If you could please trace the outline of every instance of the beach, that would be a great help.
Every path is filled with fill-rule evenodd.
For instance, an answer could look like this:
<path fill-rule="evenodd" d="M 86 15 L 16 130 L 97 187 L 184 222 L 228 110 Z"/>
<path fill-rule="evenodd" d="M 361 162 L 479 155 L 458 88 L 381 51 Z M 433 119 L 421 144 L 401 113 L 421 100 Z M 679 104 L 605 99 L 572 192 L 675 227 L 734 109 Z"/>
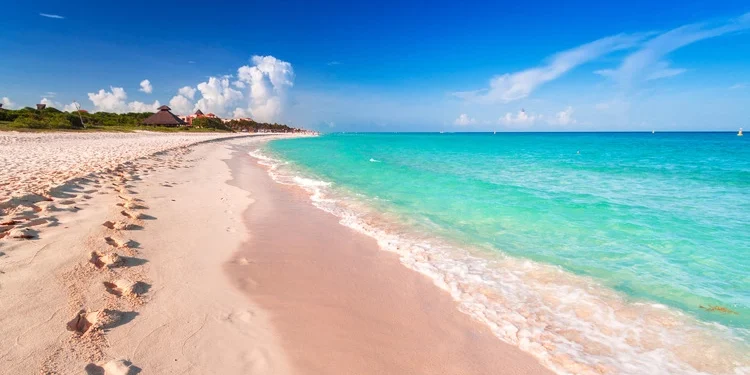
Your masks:
<path fill-rule="evenodd" d="M 7 133 L 0 135 L 0 157 L 3 161 L 0 238 L 0 372 L 11 374 L 49 373 L 128 374 L 243 373 L 247 374 L 398 373 L 443 374 L 550 374 L 535 358 L 516 347 L 499 341 L 487 326 L 459 311 L 454 300 L 425 276 L 403 267 L 395 254 L 381 251 L 375 240 L 338 224 L 337 218 L 313 207 L 305 190 L 275 183 L 249 153 L 268 141 L 285 135 L 260 136 L 155 134 L 146 132 L 137 134 L 29 134 Z"/>

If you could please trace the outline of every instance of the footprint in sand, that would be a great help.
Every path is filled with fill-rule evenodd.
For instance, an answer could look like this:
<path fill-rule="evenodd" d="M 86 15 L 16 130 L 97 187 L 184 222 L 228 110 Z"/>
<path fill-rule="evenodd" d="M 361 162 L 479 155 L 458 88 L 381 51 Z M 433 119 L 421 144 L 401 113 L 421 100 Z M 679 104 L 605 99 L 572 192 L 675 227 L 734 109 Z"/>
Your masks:
<path fill-rule="evenodd" d="M 23 229 L 15 228 L 6 233 L 8 237 L 13 239 L 24 240 L 33 239 L 38 237 L 38 231 L 28 228 L 21 228 Z"/>
<path fill-rule="evenodd" d="M 104 238 L 105 242 L 109 245 L 118 248 L 126 248 L 131 247 L 131 245 L 132 241 L 123 238 L 118 236 L 109 236 Z"/>
<path fill-rule="evenodd" d="M 127 201 L 122 203 L 118 203 L 117 205 L 131 210 L 138 209 L 148 209 L 148 207 L 137 202 L 130 200 L 132 201 Z"/>
<path fill-rule="evenodd" d="M 124 210 L 120 213 L 124 216 L 128 217 L 132 219 L 142 219 L 143 217 L 143 215 L 137 212 L 130 210 Z"/>
<path fill-rule="evenodd" d="M 124 263 L 123 259 L 119 255 L 115 253 L 104 253 L 97 251 L 93 251 L 95 252 L 91 252 L 89 262 L 95 266 L 96 268 L 101 269 L 105 267 L 110 268 L 115 268 L 123 265 Z"/>
<path fill-rule="evenodd" d="M 80 335 L 84 335 L 88 333 L 116 323 L 121 319 L 121 313 L 117 311 L 106 309 L 88 312 L 87 310 L 81 309 L 66 325 L 67 330 L 74 332 Z"/>
<path fill-rule="evenodd" d="M 140 373 L 141 369 L 135 366 L 128 360 L 119 359 L 110 361 L 102 365 L 91 363 L 85 367 L 86 375 L 135 375 Z"/>
<path fill-rule="evenodd" d="M 110 229 L 117 230 L 128 230 L 132 228 L 134 225 L 123 221 L 117 221 L 113 222 L 111 221 L 107 221 L 102 224 L 102 225 Z"/>
<path fill-rule="evenodd" d="M 121 296 L 130 297 L 136 297 L 145 292 L 145 284 L 141 282 L 133 282 L 129 280 L 125 279 L 119 279 L 113 282 L 103 282 L 103 284 L 109 293 L 119 297 Z"/>

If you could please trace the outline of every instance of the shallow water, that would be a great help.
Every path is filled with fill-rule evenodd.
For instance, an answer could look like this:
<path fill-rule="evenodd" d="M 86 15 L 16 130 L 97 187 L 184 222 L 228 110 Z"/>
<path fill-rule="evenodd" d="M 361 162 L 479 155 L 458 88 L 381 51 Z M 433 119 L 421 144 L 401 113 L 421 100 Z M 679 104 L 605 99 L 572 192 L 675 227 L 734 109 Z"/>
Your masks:
<path fill-rule="evenodd" d="M 427 275 L 454 296 L 462 310 L 490 326 L 499 338 L 520 346 L 560 373 L 745 373 L 749 369 L 750 303 L 750 153 L 747 140 L 728 133 L 593 133 L 559 134 L 343 134 L 275 141 L 253 155 L 272 167 L 271 173 L 278 182 L 301 185 L 309 190 L 315 205 L 340 217 L 342 223 L 376 237 L 383 248 L 400 253 L 403 264 Z"/>

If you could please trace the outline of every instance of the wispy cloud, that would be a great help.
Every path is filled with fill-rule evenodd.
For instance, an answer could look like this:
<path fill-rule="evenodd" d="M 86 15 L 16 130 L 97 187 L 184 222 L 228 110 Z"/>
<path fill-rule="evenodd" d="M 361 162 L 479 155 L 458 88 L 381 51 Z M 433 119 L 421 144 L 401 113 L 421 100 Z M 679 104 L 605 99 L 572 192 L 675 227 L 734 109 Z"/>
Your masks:
<path fill-rule="evenodd" d="M 328 66 L 332 66 L 339 65 L 342 63 L 338 61 L 331 61 L 327 63 Z"/>
<path fill-rule="evenodd" d="M 473 91 L 453 93 L 454 95 L 466 99 L 474 99 L 486 102 L 509 102 L 527 97 L 536 89 L 543 84 L 556 79 L 573 69 L 579 66 L 615 51 L 632 48 L 645 38 L 647 34 L 619 34 L 594 41 L 556 54 L 550 57 L 548 63 L 544 65 L 513 73 L 504 74 L 491 79 L 489 88 Z"/>
<path fill-rule="evenodd" d="M 743 89 L 749 86 L 748 85 L 747 83 L 738 83 L 729 87 L 730 90 Z"/>
<path fill-rule="evenodd" d="M 58 15 L 55 14 L 39 13 L 40 16 L 48 18 L 57 19 L 65 19 L 65 17 Z"/>
<path fill-rule="evenodd" d="M 669 62 L 662 60 L 671 52 L 696 42 L 743 30 L 750 29 L 750 12 L 740 17 L 711 25 L 704 23 L 691 24 L 679 27 L 659 35 L 647 41 L 635 52 L 626 57 L 617 69 L 611 70 L 601 70 L 594 72 L 611 78 L 623 86 L 627 87 L 639 80 L 649 80 L 672 77 L 684 73 L 687 69 L 671 68 Z"/>

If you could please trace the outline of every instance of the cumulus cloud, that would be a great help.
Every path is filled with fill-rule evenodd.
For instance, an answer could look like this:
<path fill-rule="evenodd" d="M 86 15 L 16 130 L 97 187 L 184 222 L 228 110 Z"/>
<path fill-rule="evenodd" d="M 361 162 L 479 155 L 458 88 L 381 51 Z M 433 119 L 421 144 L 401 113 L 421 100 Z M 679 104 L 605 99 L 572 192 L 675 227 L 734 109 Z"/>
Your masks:
<path fill-rule="evenodd" d="M 557 125 L 567 125 L 576 124 L 577 122 L 573 117 L 573 111 L 574 113 L 573 107 L 569 106 L 562 111 L 556 113 L 555 117 L 549 121 L 550 124 Z"/>
<path fill-rule="evenodd" d="M 178 94 L 183 96 L 189 99 L 193 100 L 196 92 L 196 89 L 192 87 L 188 86 L 184 86 L 178 90 Z"/>
<path fill-rule="evenodd" d="M 94 106 L 96 111 L 100 111 L 121 113 L 127 110 L 127 105 L 125 102 L 127 98 L 127 95 L 124 89 L 120 87 L 110 87 L 110 91 L 105 91 L 104 89 L 100 89 L 98 93 L 88 93 L 88 97 Z"/>
<path fill-rule="evenodd" d="M 62 110 L 66 112 L 74 112 L 78 110 L 79 109 L 79 105 L 78 107 L 75 102 L 73 102 L 69 104 L 64 106 Z"/>
<path fill-rule="evenodd" d="M 271 56 L 253 56 L 251 60 L 254 66 L 243 66 L 238 69 L 238 82 L 246 84 L 248 92 L 247 99 L 247 106 L 235 108 L 234 117 L 243 117 L 248 115 L 259 121 L 267 122 L 276 121 L 281 114 L 286 101 L 287 91 L 293 86 L 294 74 L 291 64 Z"/>
<path fill-rule="evenodd" d="M 8 109 L 10 109 L 14 107 L 15 105 L 15 103 L 11 101 L 8 97 L 2 97 L 2 99 L 1 101 L 3 105 L 3 108 Z"/>
<path fill-rule="evenodd" d="M 228 77 L 210 77 L 207 82 L 203 82 L 197 85 L 197 90 L 201 93 L 201 98 L 195 103 L 195 109 L 199 109 L 205 113 L 213 113 L 224 118 L 230 116 L 232 112 L 231 108 L 239 104 L 243 96 L 242 92 L 232 89 Z"/>
<path fill-rule="evenodd" d="M 187 115 L 193 113 L 194 104 L 192 101 L 183 95 L 177 95 L 172 98 L 169 103 L 169 107 L 171 108 L 173 113 L 181 115 Z"/>
<path fill-rule="evenodd" d="M 611 78 L 623 86 L 628 86 L 638 80 L 651 80 L 672 77 L 684 73 L 686 69 L 671 68 L 669 62 L 662 60 L 666 55 L 678 49 L 699 41 L 745 30 L 750 29 L 750 12 L 736 19 L 731 19 L 712 26 L 705 23 L 693 24 L 682 26 L 659 35 L 647 41 L 636 51 L 626 57 L 617 69 L 611 70 L 599 70 L 595 73 Z"/>
<path fill-rule="evenodd" d="M 69 103 L 71 104 L 64 105 L 60 102 L 55 101 L 47 98 L 48 97 L 44 97 L 40 100 L 40 104 L 44 104 L 48 107 L 59 109 L 59 110 L 67 112 L 72 112 L 77 110 L 77 109 L 74 103 Z"/>
<path fill-rule="evenodd" d="M 149 104 L 137 101 L 126 103 L 127 93 L 122 87 L 110 87 L 110 91 L 108 91 L 101 89 L 96 93 L 88 93 L 88 97 L 94 106 L 94 112 L 111 112 L 115 113 L 136 112 L 155 112 L 160 105 L 158 101 Z"/>
<path fill-rule="evenodd" d="M 137 101 L 132 102 L 128 103 L 128 112 L 156 112 L 161 105 L 157 99 L 154 103 L 148 104 L 150 103 L 145 103 Z"/>
<path fill-rule="evenodd" d="M 140 87 L 142 87 L 138 90 L 148 94 L 151 94 L 153 90 L 153 88 L 149 80 L 148 79 L 144 79 L 144 80 L 140 82 Z"/>
<path fill-rule="evenodd" d="M 475 118 L 473 118 L 466 114 L 462 114 L 457 118 L 455 119 L 454 124 L 456 125 L 463 126 L 467 126 L 471 124 L 475 124 L 476 122 Z"/>
<path fill-rule="evenodd" d="M 635 35 L 619 34 L 594 41 L 556 54 L 550 57 L 547 64 L 518 72 L 500 75 L 490 79 L 490 87 L 482 90 L 456 93 L 454 95 L 466 99 L 472 99 L 487 102 L 509 102 L 527 97 L 537 88 L 545 83 L 556 79 L 578 66 L 615 51 L 632 48 L 646 36 L 642 34 Z"/>
<path fill-rule="evenodd" d="M 538 120 L 540 120 L 544 117 L 541 115 L 529 114 L 522 108 L 515 116 L 509 112 L 499 119 L 498 122 L 505 125 L 510 126 L 529 126 L 534 124 Z"/>
<path fill-rule="evenodd" d="M 56 108 L 58 109 L 62 107 L 62 104 L 58 102 L 56 102 L 45 97 L 44 97 L 40 100 L 39 104 L 44 104 L 48 107 Z"/>

